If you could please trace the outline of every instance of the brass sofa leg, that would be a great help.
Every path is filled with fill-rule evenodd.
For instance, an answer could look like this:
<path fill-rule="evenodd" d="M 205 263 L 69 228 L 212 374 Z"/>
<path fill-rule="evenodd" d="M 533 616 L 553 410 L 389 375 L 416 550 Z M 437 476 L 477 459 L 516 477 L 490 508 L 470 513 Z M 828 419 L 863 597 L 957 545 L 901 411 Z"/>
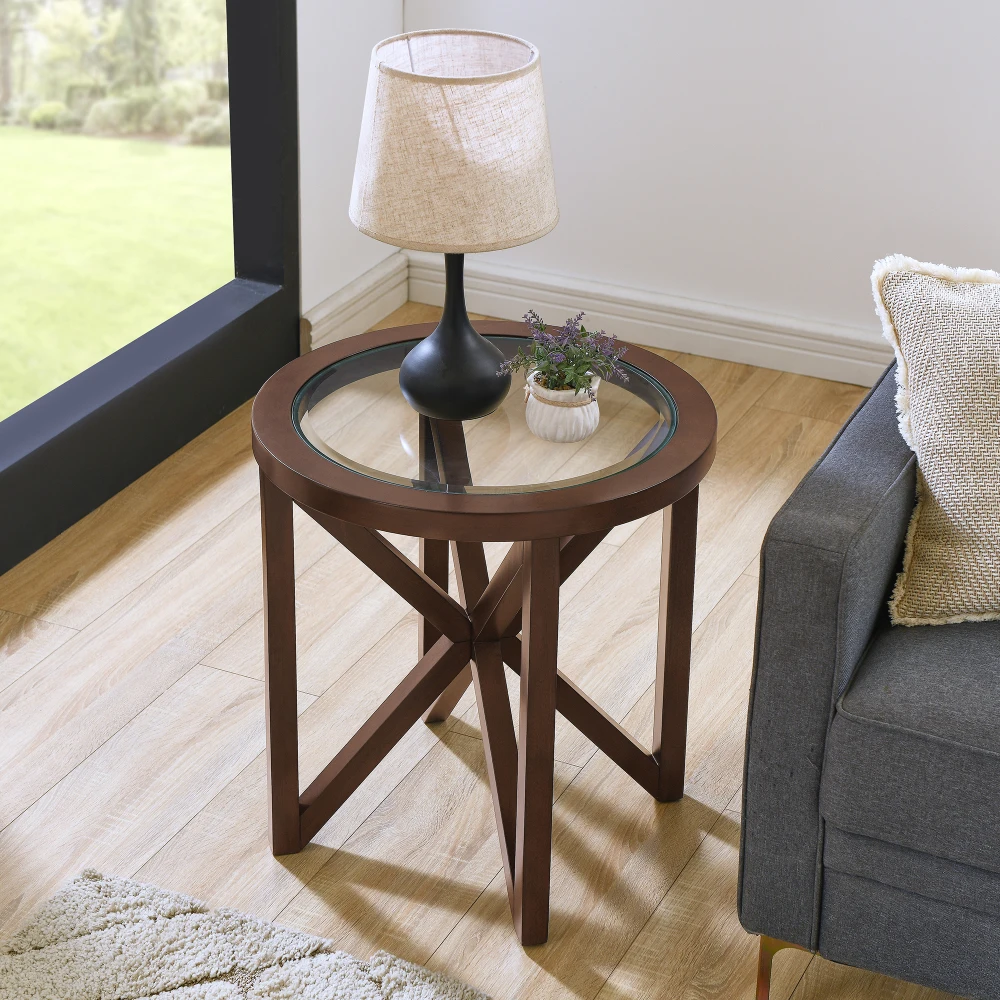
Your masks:
<path fill-rule="evenodd" d="M 763 935 L 759 939 L 758 969 L 757 974 L 756 1000 L 769 1000 L 772 963 L 775 953 L 782 949 L 789 948 L 804 950 L 801 946 Z"/>

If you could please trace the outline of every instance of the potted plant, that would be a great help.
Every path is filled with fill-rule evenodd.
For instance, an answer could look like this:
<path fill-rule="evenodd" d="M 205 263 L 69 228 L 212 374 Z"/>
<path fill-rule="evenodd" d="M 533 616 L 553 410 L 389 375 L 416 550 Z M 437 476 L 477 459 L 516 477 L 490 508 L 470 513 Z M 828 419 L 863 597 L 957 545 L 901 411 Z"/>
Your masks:
<path fill-rule="evenodd" d="M 562 327 L 550 327 L 532 310 L 523 317 L 531 332 L 531 344 L 501 366 L 500 375 L 523 370 L 526 374 L 526 420 L 529 430 L 542 439 L 560 443 L 581 441 L 593 434 L 599 423 L 599 408 L 596 396 L 602 378 L 614 377 L 627 381 L 627 374 L 619 362 L 627 349 L 603 331 L 589 332 L 581 323 L 584 312 L 568 319 Z"/>

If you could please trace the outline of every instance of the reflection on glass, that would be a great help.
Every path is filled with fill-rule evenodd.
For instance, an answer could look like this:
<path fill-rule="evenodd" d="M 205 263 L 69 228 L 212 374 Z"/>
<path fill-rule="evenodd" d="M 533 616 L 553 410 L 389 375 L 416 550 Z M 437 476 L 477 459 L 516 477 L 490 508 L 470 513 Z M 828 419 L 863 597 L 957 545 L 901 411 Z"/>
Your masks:
<path fill-rule="evenodd" d="M 0 0 L 0 415 L 1 419 L 165 320 L 232 278 L 233 266 L 225 0 Z"/>

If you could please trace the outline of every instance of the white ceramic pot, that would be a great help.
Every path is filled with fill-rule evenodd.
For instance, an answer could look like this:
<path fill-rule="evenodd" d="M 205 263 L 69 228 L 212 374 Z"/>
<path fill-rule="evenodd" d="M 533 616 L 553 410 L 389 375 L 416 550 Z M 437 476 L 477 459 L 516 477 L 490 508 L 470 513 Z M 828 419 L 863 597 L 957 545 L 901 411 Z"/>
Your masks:
<path fill-rule="evenodd" d="M 529 373 L 526 384 L 526 420 L 529 430 L 538 437 L 551 442 L 566 443 L 581 441 L 593 434 L 599 423 L 600 413 L 597 401 L 590 398 L 586 391 L 575 391 L 571 389 L 549 389 L 537 384 L 533 373 Z M 596 395 L 601 379 L 595 376 L 590 387 Z"/>

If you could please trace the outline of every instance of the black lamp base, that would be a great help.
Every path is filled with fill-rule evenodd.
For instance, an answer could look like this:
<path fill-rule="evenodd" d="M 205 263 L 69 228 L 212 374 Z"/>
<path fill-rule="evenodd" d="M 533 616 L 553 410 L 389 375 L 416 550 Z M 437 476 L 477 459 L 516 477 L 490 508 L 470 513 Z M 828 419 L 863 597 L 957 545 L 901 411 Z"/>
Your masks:
<path fill-rule="evenodd" d="M 400 367 L 399 382 L 403 396 L 414 409 L 428 417 L 451 420 L 469 420 L 484 416 L 497 408 L 507 395 L 511 380 L 509 375 L 499 375 L 498 371 L 505 359 L 501 351 L 478 334 L 472 326 L 467 314 L 464 295 L 464 254 L 445 254 L 446 288 L 444 312 L 437 328 L 409 352 Z"/>

